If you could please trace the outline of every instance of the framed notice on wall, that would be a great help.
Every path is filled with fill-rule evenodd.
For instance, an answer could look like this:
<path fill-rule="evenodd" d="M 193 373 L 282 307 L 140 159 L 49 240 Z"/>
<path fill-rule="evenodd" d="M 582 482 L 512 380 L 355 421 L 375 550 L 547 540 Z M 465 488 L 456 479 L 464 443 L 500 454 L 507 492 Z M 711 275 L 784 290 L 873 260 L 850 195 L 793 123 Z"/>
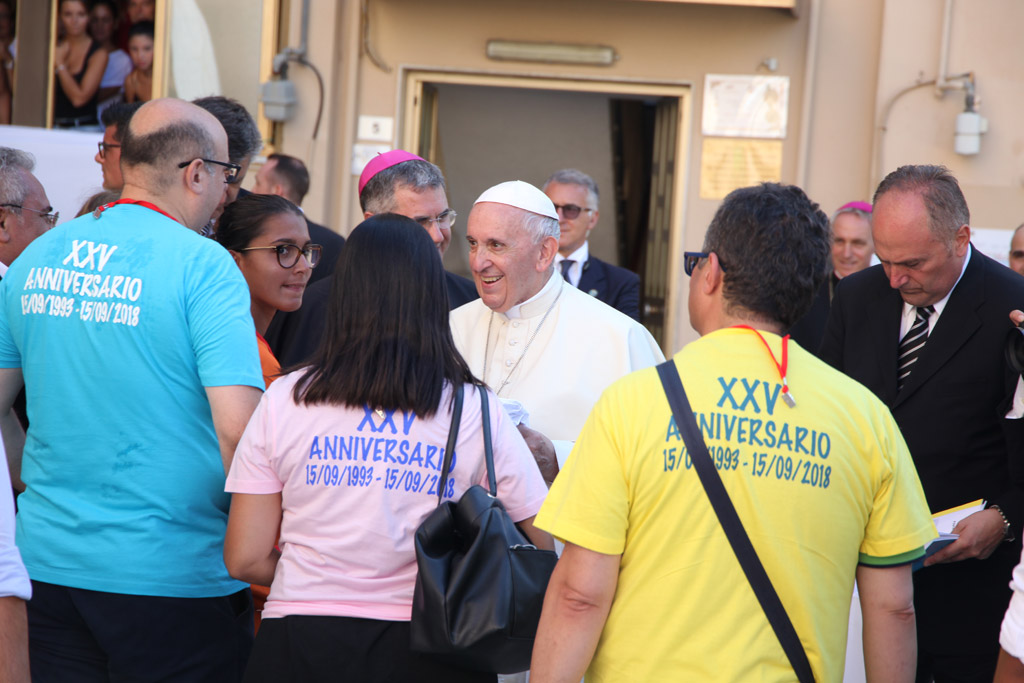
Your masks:
<path fill-rule="evenodd" d="M 704 136 L 766 138 L 781 139 L 786 137 L 789 85 L 789 78 L 783 76 L 719 75 L 709 73 L 705 78 L 702 119 L 702 131 Z"/>

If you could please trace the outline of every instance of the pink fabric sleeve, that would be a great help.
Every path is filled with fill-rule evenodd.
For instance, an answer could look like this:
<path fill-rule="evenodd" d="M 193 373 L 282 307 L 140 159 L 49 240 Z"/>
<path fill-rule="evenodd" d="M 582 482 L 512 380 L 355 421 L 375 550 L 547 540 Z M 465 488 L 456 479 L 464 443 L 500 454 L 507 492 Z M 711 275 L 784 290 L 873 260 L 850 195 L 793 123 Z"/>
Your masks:
<path fill-rule="evenodd" d="M 270 462 L 270 455 L 273 449 L 274 438 L 272 426 L 274 409 L 269 406 L 277 392 L 272 395 L 268 392 L 263 395 L 257 408 L 247 426 L 237 448 L 226 480 L 225 491 L 233 493 L 262 494 L 277 493 L 283 491 L 283 484 Z"/>
<path fill-rule="evenodd" d="M 493 450 L 498 496 L 512 520 L 517 522 L 537 514 L 547 494 L 548 489 L 530 451 L 518 430 L 495 395 L 488 390 Z M 479 402 L 479 396 L 474 392 L 467 392 L 467 397 Z M 481 484 L 487 487 L 487 475 L 484 467 Z"/>

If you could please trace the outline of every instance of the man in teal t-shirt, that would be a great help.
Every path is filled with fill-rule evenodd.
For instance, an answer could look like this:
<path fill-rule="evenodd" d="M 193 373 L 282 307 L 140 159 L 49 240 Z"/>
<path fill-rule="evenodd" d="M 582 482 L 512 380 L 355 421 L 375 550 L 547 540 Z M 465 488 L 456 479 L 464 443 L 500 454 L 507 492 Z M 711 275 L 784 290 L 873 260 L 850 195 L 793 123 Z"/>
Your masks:
<path fill-rule="evenodd" d="M 223 197 L 226 179 L 238 170 L 226 161 L 228 140 L 215 118 L 185 101 L 166 99 L 148 103 L 133 116 L 123 141 L 121 163 L 126 184 L 120 201 L 58 227 L 38 239 L 11 266 L 0 288 L 0 414 L 6 412 L 24 377 L 30 426 L 25 444 L 16 538 L 34 586 L 29 608 L 31 667 L 35 681 L 102 680 L 109 674 L 132 680 L 239 680 L 253 638 L 249 589 L 229 577 L 221 559 L 229 500 L 224 491 L 225 470 L 263 387 L 246 283 L 226 250 L 196 233 Z"/>

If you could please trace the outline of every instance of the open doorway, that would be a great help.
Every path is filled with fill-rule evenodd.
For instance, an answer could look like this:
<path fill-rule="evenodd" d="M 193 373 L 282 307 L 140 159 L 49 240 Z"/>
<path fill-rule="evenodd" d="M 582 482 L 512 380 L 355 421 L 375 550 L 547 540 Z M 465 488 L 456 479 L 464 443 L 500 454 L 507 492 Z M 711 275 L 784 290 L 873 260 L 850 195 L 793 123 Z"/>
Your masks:
<path fill-rule="evenodd" d="M 672 329 L 674 245 L 682 245 L 682 168 L 685 148 L 690 88 L 684 85 L 551 79 L 482 75 L 409 72 L 402 145 L 439 165 L 447 176 L 450 205 L 460 214 L 445 267 L 468 276 L 468 250 L 465 244 L 465 221 L 474 200 L 485 189 L 504 180 L 521 179 L 540 187 L 552 172 L 562 168 L 576 168 L 594 177 L 600 189 L 599 221 L 589 240 L 592 255 L 637 272 L 641 279 L 641 319 L 664 348 L 671 343 L 665 332 Z"/>

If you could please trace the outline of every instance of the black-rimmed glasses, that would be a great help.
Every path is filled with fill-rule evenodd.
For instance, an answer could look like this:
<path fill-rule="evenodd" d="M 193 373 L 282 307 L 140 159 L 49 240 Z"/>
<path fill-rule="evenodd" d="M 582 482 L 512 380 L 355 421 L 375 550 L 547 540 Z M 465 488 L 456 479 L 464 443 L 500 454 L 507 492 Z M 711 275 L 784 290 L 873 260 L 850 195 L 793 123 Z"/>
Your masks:
<path fill-rule="evenodd" d="M 558 205 L 554 204 L 556 211 L 561 211 L 565 219 L 572 220 L 576 219 L 582 211 L 592 212 L 594 209 L 583 207 L 573 204 Z"/>
<path fill-rule="evenodd" d="M 53 228 L 59 219 L 59 211 L 39 210 L 31 209 L 31 208 L 11 203 L 2 203 L 0 207 L 7 207 L 30 211 L 37 214 L 48 224 L 49 228 Z"/>
<path fill-rule="evenodd" d="M 414 219 L 425 229 L 429 231 L 432 223 L 436 223 L 439 230 L 449 230 L 454 224 L 458 214 L 452 209 L 447 209 L 435 217 L 418 217 Z"/>
<path fill-rule="evenodd" d="M 322 246 L 317 244 L 309 244 L 304 247 L 299 247 L 293 244 L 281 244 L 271 246 L 251 247 L 240 249 L 241 252 L 256 250 L 274 250 L 279 264 L 283 268 L 289 269 L 293 267 L 297 264 L 300 254 L 302 254 L 311 268 L 315 268 L 319 261 L 321 256 Z"/>
<path fill-rule="evenodd" d="M 198 158 L 205 163 L 217 165 L 225 167 L 225 181 L 229 184 L 233 184 L 238 181 L 239 176 L 241 172 L 241 165 L 230 162 L 225 162 L 203 158 Z M 194 159 L 178 163 L 178 169 L 184 169 L 196 159 Z"/>
<path fill-rule="evenodd" d="M 684 252 L 684 259 L 683 263 L 684 267 L 684 271 L 687 276 L 692 276 L 693 271 L 701 259 L 709 257 L 709 253 L 703 252 Z M 726 269 L 719 258 L 719 266 L 724 273 Z"/>
<path fill-rule="evenodd" d="M 100 156 L 102 157 L 105 156 L 107 150 L 120 148 L 122 146 L 120 144 L 110 143 L 106 143 L 101 141 L 97 143 Z"/>

